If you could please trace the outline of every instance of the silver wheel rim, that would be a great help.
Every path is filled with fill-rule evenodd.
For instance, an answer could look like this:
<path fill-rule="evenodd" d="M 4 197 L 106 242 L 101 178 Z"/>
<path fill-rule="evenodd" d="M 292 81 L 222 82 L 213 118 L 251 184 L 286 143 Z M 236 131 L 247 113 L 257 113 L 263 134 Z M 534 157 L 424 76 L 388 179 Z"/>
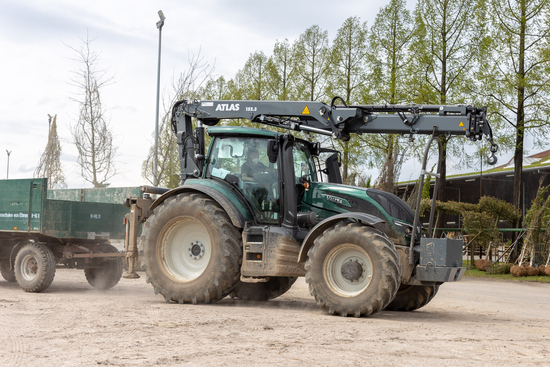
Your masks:
<path fill-rule="evenodd" d="M 175 280 L 181 282 L 189 282 L 199 277 L 205 270 L 209 263 L 212 251 L 211 246 L 210 237 L 207 230 L 200 222 L 193 218 L 187 217 L 175 219 L 161 234 L 160 257 L 162 265 L 168 275 Z"/>
<path fill-rule="evenodd" d="M 21 274 L 25 281 L 32 281 L 36 278 L 38 270 L 38 263 L 35 256 L 31 254 L 27 254 L 22 260 L 21 265 Z"/>
<path fill-rule="evenodd" d="M 358 295 L 364 291 L 368 286 L 372 278 L 372 263 L 367 253 L 361 247 L 351 244 L 344 244 L 336 247 L 327 255 L 323 265 L 323 274 L 328 285 L 332 291 L 340 296 L 347 297 L 353 297 Z M 348 280 L 342 274 L 342 266 L 347 262 L 355 262 L 360 265 L 361 270 L 361 274 L 359 278 L 355 280 Z"/>

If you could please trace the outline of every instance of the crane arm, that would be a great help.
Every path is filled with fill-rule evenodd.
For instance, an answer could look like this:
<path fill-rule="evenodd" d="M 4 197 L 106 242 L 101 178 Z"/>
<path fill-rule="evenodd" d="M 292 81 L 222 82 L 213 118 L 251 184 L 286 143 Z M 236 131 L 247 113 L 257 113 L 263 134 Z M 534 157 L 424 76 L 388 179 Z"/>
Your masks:
<path fill-rule="evenodd" d="M 195 146 L 187 139 L 192 136 L 191 118 L 196 118 L 205 125 L 210 126 L 216 125 L 221 119 L 246 119 L 256 123 L 298 131 L 303 131 L 331 136 L 336 139 L 348 140 L 351 134 L 387 133 L 392 134 L 419 134 L 464 135 L 473 141 L 481 140 L 484 135 L 491 144 L 491 154 L 488 160 L 488 164 L 495 164 L 498 147 L 493 138 L 492 130 L 486 116 L 486 107 L 477 107 L 466 105 L 359 105 L 334 104 L 338 100 L 344 101 L 339 97 L 335 97 L 329 105 L 323 102 L 309 101 L 197 100 L 181 100 L 174 105 L 172 113 L 172 124 L 175 132 L 178 136 L 178 142 L 183 149 L 183 154 L 191 153 Z"/>

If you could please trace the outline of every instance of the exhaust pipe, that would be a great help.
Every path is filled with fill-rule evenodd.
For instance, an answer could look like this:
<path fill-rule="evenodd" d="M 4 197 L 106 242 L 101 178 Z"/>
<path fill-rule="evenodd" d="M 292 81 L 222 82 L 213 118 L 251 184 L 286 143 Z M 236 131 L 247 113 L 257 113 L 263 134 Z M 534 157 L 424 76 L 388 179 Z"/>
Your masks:
<path fill-rule="evenodd" d="M 143 185 L 145 186 L 141 186 L 141 189 L 142 193 L 156 194 L 161 195 L 171 190 L 168 188 L 157 187 L 151 186 L 147 186 Z"/>

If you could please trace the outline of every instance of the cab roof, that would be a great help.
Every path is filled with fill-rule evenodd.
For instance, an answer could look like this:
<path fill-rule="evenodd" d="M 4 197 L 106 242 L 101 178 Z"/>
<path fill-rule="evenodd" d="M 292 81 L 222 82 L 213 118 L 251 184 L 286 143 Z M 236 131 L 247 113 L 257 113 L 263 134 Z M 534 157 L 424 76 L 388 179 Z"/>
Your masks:
<path fill-rule="evenodd" d="M 207 131 L 210 136 L 229 135 L 235 136 L 236 135 L 252 135 L 270 137 L 276 137 L 282 134 L 273 131 L 262 129 L 254 128 L 238 126 L 210 126 L 212 127 L 207 127 Z"/>

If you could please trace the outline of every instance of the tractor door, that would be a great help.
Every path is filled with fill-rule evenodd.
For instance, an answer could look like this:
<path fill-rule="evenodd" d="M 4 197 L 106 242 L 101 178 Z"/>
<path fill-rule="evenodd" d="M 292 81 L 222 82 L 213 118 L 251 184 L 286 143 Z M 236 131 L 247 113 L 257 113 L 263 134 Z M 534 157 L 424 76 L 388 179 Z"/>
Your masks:
<path fill-rule="evenodd" d="M 267 154 L 268 138 L 248 137 L 233 137 L 216 137 L 212 147 L 207 170 L 207 177 L 215 177 L 231 183 L 244 195 L 254 210 L 254 214 L 258 223 L 265 224 L 280 224 L 280 183 L 278 162 L 270 162 Z"/>

